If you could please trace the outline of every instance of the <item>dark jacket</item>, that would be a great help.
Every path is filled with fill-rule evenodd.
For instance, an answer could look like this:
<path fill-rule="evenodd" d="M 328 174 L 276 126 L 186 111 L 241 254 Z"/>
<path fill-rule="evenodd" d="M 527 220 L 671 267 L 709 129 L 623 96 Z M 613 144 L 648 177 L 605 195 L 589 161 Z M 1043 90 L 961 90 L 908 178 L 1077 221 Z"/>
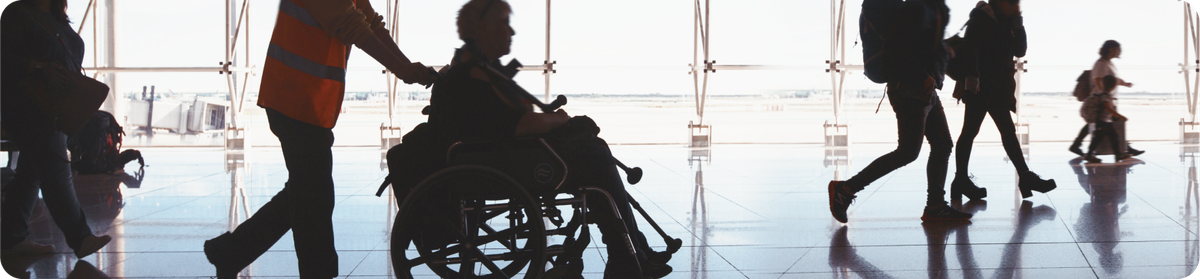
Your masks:
<path fill-rule="evenodd" d="M 949 20 L 949 9 L 943 0 L 909 0 L 903 4 L 896 15 L 891 37 L 888 43 L 897 42 L 884 50 L 891 66 L 891 77 L 894 82 L 909 84 L 922 84 L 928 77 L 934 77 L 936 88 L 940 89 L 944 78 L 945 68 L 949 57 L 943 42 L 945 28 Z"/>
<path fill-rule="evenodd" d="M 472 60 L 464 61 L 464 51 L 456 51 L 454 59 L 455 63 L 448 71 L 445 76 L 434 85 L 430 101 L 433 110 L 428 121 L 440 134 L 453 142 L 466 139 L 476 139 L 493 140 L 513 138 L 518 124 L 525 112 L 521 107 L 511 105 L 496 92 L 490 82 L 471 77 L 471 71 L 477 67 Z"/>
<path fill-rule="evenodd" d="M 84 41 L 71 27 L 68 23 L 58 21 L 51 15 L 29 6 L 24 1 L 17 1 L 8 5 L 0 16 L 0 52 L 2 56 L 0 63 L 0 116 L 6 131 L 34 122 L 45 124 L 50 123 L 43 121 L 32 121 L 27 117 L 35 117 L 49 119 L 41 110 L 36 108 L 21 85 L 27 80 L 41 80 L 40 73 L 29 72 L 30 59 L 46 62 L 52 61 L 73 72 L 78 72 L 81 68 L 84 51 Z M 56 38 L 55 33 L 62 37 L 63 43 Z M 71 49 L 64 47 L 63 42 Z"/>
<path fill-rule="evenodd" d="M 964 69 L 966 77 L 979 77 L 980 94 L 964 98 L 964 102 L 987 102 L 991 105 L 999 105 L 1011 110 L 1015 109 L 1015 81 L 1014 77 L 1015 71 L 1014 57 L 1021 57 L 1025 56 L 1027 48 L 1026 32 L 1019 15 L 1011 18 L 1002 17 L 997 13 L 998 18 L 994 18 L 981 8 L 976 8 L 971 12 L 965 37 Z"/>

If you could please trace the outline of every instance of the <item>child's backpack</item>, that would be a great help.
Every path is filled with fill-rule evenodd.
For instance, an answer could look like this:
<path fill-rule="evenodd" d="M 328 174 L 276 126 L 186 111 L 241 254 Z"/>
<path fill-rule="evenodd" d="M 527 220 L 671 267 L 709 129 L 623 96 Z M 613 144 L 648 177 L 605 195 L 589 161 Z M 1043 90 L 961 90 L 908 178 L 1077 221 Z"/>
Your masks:
<path fill-rule="evenodd" d="M 1100 120 L 1098 119 L 1105 108 L 1105 102 L 1104 97 L 1108 97 L 1108 93 L 1100 93 L 1093 95 L 1089 95 L 1083 100 L 1083 104 L 1080 109 L 1080 115 L 1086 122 L 1090 123 L 1099 122 Z"/>
<path fill-rule="evenodd" d="M 1091 84 L 1091 70 L 1086 70 L 1076 79 L 1077 83 L 1073 92 L 1073 94 L 1077 99 L 1079 101 L 1085 101 L 1091 94 L 1092 89 Z"/>
<path fill-rule="evenodd" d="M 124 131 L 112 114 L 104 111 L 97 111 L 87 123 L 75 134 L 68 138 L 67 147 L 71 154 L 71 168 L 81 174 L 96 174 L 100 173 L 111 174 L 118 170 L 123 169 L 125 164 L 136 159 L 143 168 L 145 164 L 140 152 L 132 149 L 121 152 L 120 148 Z"/>
<path fill-rule="evenodd" d="M 859 25 L 859 31 L 863 44 L 864 73 L 874 83 L 885 83 L 889 81 L 888 67 L 884 53 L 893 26 L 895 13 L 904 2 L 900 0 L 864 0 L 862 6 Z"/>

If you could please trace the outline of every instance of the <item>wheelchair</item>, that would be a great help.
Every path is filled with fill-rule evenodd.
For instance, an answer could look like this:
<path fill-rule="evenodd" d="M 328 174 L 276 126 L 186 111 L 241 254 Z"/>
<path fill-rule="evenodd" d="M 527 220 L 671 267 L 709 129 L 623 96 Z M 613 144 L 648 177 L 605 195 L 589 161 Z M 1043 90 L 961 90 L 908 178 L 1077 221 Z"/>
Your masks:
<path fill-rule="evenodd" d="M 563 187 L 569 171 L 564 162 L 543 138 L 521 138 L 512 140 L 487 142 L 459 142 L 450 146 L 446 157 L 447 167 L 427 177 L 406 193 L 395 191 L 400 207 L 393 224 L 390 248 L 393 268 L 398 278 L 413 278 L 413 269 L 423 265 L 442 278 L 512 278 L 524 271 L 524 278 L 579 278 L 583 268 L 581 257 L 590 240 L 587 200 L 589 195 L 598 195 L 610 204 L 609 208 L 620 223 L 620 215 L 610 193 L 597 187 Z M 676 252 L 683 241 L 668 237 L 634 201 L 630 201 L 667 241 L 669 253 Z M 635 245 L 630 241 L 629 232 L 626 227 L 623 231 L 624 244 L 632 255 Z M 566 220 L 560 207 L 570 206 L 570 218 Z"/>

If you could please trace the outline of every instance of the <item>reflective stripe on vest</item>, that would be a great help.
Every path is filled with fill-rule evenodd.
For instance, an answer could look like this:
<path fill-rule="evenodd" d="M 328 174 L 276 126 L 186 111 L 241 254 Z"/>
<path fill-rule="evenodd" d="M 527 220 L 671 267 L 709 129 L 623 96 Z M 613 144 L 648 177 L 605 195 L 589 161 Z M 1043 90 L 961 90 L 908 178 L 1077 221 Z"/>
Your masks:
<path fill-rule="evenodd" d="M 277 60 L 287 66 L 316 77 L 332 80 L 340 82 L 345 82 L 346 69 L 324 65 L 292 53 L 285 50 L 281 47 L 271 42 L 266 55 Z"/>
<path fill-rule="evenodd" d="M 346 70 L 347 46 L 327 33 L 299 0 L 281 0 L 277 19 L 268 48 L 266 61 L 264 65 L 258 102 L 259 106 L 273 109 L 289 117 L 311 124 L 328 128 L 333 128 L 339 115 L 344 96 Z"/>

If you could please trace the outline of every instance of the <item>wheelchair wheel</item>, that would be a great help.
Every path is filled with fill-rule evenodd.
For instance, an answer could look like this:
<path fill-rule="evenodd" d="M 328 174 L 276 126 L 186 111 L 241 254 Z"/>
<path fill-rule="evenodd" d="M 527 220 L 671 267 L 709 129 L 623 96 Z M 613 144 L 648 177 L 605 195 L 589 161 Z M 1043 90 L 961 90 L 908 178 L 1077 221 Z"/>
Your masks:
<path fill-rule="evenodd" d="M 425 265 L 441 278 L 512 278 L 525 269 L 525 278 L 539 278 L 545 272 L 546 256 L 546 234 L 539 202 L 531 197 L 522 186 L 506 175 L 494 169 L 481 166 L 466 165 L 448 168 L 432 175 L 413 188 L 401 205 L 392 229 L 391 250 L 393 267 L 399 278 L 412 278 L 414 266 Z"/>

